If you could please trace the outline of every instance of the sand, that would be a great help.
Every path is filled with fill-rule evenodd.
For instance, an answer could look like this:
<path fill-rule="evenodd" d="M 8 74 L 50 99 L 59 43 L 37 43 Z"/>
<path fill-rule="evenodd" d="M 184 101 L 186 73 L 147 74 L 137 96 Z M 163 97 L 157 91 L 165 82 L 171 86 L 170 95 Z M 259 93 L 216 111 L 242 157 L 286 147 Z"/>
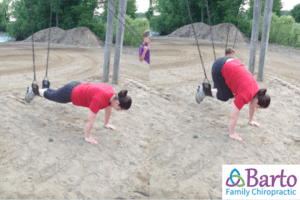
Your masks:
<path fill-rule="evenodd" d="M 66 31 L 57 27 L 52 27 L 50 33 L 50 43 L 53 44 L 61 44 L 77 46 L 97 46 L 102 45 L 105 43 L 89 29 L 85 27 L 74 28 Z M 49 36 L 49 28 L 46 29 L 42 30 L 41 30 L 35 33 L 34 36 L 34 42 L 47 42 L 48 44 Z M 24 42 L 29 42 L 33 41 L 31 36 L 24 40 Z"/>
<path fill-rule="evenodd" d="M 123 47 L 119 84 L 113 86 L 116 92 L 126 88 L 134 103 L 129 111 L 113 111 L 109 122 L 118 129 L 114 131 L 103 128 L 104 122 L 104 110 L 99 111 L 90 134 L 100 143 L 96 146 L 84 141 L 84 134 L 89 108 L 77 107 L 71 104 L 58 104 L 36 96 L 31 103 L 27 104 L 24 99 L 27 87 L 31 85 L 33 78 L 33 73 L 31 43 L 27 42 L 0 43 L 0 178 L 0 196 L 4 199 L 41 199 L 50 198 L 59 199 L 99 198 L 113 199 L 118 198 L 137 199 L 147 198 L 149 194 L 149 124 L 145 118 L 148 114 L 149 106 L 149 65 L 138 60 L 138 48 Z M 51 44 L 48 76 L 51 84 L 51 88 L 56 89 L 74 80 L 86 82 L 101 82 L 103 70 L 104 46 L 89 47 L 59 44 Z M 45 74 L 47 54 L 47 43 L 35 43 L 37 80 L 40 87 Z M 112 80 L 114 51 L 112 51 L 110 71 L 110 85 Z M 48 141 L 52 138 L 53 142 Z"/>
<path fill-rule="evenodd" d="M 299 65 L 300 59 L 300 52 L 290 48 L 281 48 L 273 44 L 269 45 L 266 61 L 264 81 L 259 83 L 260 87 L 269 89 L 267 93 L 271 96 L 271 104 L 269 108 L 264 110 L 257 110 L 253 120 L 261 124 L 260 128 L 248 126 L 248 106 L 243 107 L 234 130 L 244 139 L 243 143 L 235 141 L 228 137 L 228 129 L 233 101 L 223 102 L 207 97 L 200 105 L 196 103 L 195 96 L 198 85 L 204 80 L 204 74 L 194 38 L 170 37 L 154 37 L 150 40 L 152 44 L 151 55 L 150 80 L 152 93 L 151 100 L 151 111 L 155 116 L 151 122 L 151 131 L 150 158 L 151 162 L 150 169 L 150 194 L 152 198 L 218 199 L 222 199 L 222 165 L 247 164 L 263 165 L 268 164 L 299 164 L 300 150 L 300 69 Z M 211 41 L 200 41 L 202 55 L 209 80 L 212 82 L 211 73 L 211 67 L 214 59 Z M 241 61 L 248 69 L 250 45 L 238 44 L 235 48 L 236 52 L 235 57 Z M 216 44 L 216 50 L 217 58 L 225 55 L 225 44 Z M 258 67 L 259 49 L 256 56 L 255 78 Z M 199 138 L 192 138 L 195 134 Z"/>
<path fill-rule="evenodd" d="M 260 128 L 252 127 L 247 124 L 248 116 L 248 106 L 244 107 L 240 114 L 235 130 L 245 141 L 241 143 L 228 138 L 228 129 L 232 100 L 225 103 L 207 97 L 200 105 L 195 102 L 196 87 L 205 79 L 194 38 L 172 37 L 151 37 L 151 67 L 147 64 L 138 62 L 138 49 L 123 47 L 119 85 L 113 85 L 115 90 L 128 89 L 133 101 L 131 110 L 120 112 L 113 111 L 110 121 L 118 130 L 112 131 L 103 128 L 104 112 L 100 111 L 90 134 L 98 141 L 99 145 L 91 145 L 83 140 L 88 108 L 76 107 L 71 104 L 59 104 L 37 97 L 29 104 L 24 101 L 26 87 L 30 86 L 33 80 L 31 42 L 17 42 L 0 44 L 0 178 L 0 198 L 46 198 L 67 199 L 71 198 L 142 199 L 174 198 L 213 199 L 222 198 L 222 164 L 299 164 L 300 151 L 300 81 L 299 52 L 287 47 L 283 48 L 270 44 L 268 50 L 264 80 L 259 85 L 267 88 L 272 100 L 269 108 L 255 112 L 254 120 L 261 124 Z M 76 80 L 88 82 L 101 82 L 104 58 L 104 46 L 76 46 L 61 44 L 51 44 L 49 70 L 50 88 L 58 88 L 71 81 Z M 47 55 L 47 43 L 36 42 L 36 58 L 37 78 L 39 85 L 44 77 Z M 207 40 L 199 40 L 209 80 L 211 80 L 211 66 L 214 60 L 211 42 Z M 248 67 L 250 45 L 242 42 L 235 47 L 237 58 Z M 220 41 L 216 43 L 217 58 L 224 55 L 225 45 Z M 257 64 L 259 51 L 257 51 Z"/>
<path fill-rule="evenodd" d="M 235 43 L 243 44 L 247 44 L 250 40 L 246 35 L 239 30 L 236 26 L 232 24 L 226 23 L 215 25 L 210 27 L 210 26 L 204 23 L 200 22 L 193 24 L 196 35 L 198 40 L 206 40 L 213 41 L 226 43 L 226 41 L 229 43 L 234 43 L 235 40 L 237 42 Z M 193 28 L 191 24 L 182 27 L 169 34 L 168 37 L 177 37 L 194 38 L 194 33 Z M 212 36 L 214 37 L 211 37 L 211 31 L 213 32 Z M 227 38 L 227 34 L 228 36 L 228 41 Z M 229 35 L 228 33 L 229 30 Z"/>

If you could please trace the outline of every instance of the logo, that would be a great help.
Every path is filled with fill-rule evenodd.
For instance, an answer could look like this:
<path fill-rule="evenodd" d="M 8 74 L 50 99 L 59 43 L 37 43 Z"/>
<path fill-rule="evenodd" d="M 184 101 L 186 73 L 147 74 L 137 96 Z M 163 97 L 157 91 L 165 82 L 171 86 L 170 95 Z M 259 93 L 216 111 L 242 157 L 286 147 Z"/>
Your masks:
<path fill-rule="evenodd" d="M 244 165 L 238 166 L 222 165 L 222 198 L 225 199 L 289 199 L 300 199 L 300 184 L 298 184 L 298 180 L 300 176 L 300 166 L 280 165 L 270 165 L 262 166 L 264 165 L 250 166 Z"/>
<path fill-rule="evenodd" d="M 226 184 L 228 187 L 233 187 L 238 186 L 236 187 L 241 187 L 245 186 L 245 184 L 244 179 L 240 176 L 240 172 L 236 169 L 233 169 L 230 174 L 230 177 L 227 179 Z M 233 181 L 233 177 L 239 178 L 238 179 L 238 181 L 236 182 Z M 231 185 L 228 183 L 230 179 L 231 183 L 233 184 Z M 238 173 L 236 174 L 238 175 L 233 175 L 234 172 Z M 241 180 L 242 184 L 238 185 Z"/>

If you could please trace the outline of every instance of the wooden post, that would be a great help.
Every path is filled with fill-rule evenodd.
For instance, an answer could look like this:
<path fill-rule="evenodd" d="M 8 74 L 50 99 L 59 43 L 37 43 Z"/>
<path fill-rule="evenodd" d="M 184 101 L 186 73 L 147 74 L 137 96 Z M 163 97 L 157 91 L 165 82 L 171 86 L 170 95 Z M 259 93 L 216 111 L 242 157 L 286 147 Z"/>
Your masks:
<path fill-rule="evenodd" d="M 262 0 L 255 0 L 254 5 L 253 18 L 252 29 L 251 38 L 250 51 L 249 66 L 248 68 L 251 73 L 254 74 L 255 63 L 256 51 L 256 46 L 258 41 L 259 29 L 260 20 L 261 12 L 261 8 Z"/>
<path fill-rule="evenodd" d="M 127 0 L 120 0 L 119 3 L 118 19 L 117 30 L 115 47 L 114 62 L 113 80 L 113 84 L 118 84 L 118 80 L 120 68 L 120 63 L 122 52 L 123 42 L 124 34 L 124 30 L 125 18 L 126 12 Z"/>
<path fill-rule="evenodd" d="M 111 46 L 113 39 L 113 28 L 114 22 L 115 4 L 116 0 L 110 0 L 108 1 L 107 18 L 106 36 L 105 43 L 105 53 L 104 57 L 103 74 L 103 79 L 102 77 L 103 82 L 108 82 L 109 80 L 109 74 L 110 62 L 111 50 Z"/>
<path fill-rule="evenodd" d="M 264 17 L 263 26 L 262 36 L 260 50 L 259 64 L 259 68 L 257 78 L 258 81 L 263 81 L 263 74 L 265 63 L 267 53 L 268 45 L 271 20 L 273 5 L 273 0 L 266 0 L 265 5 Z"/>
<path fill-rule="evenodd" d="M 203 12 L 203 8 L 201 6 L 201 21 L 203 24 L 203 19 L 204 15 Z"/>

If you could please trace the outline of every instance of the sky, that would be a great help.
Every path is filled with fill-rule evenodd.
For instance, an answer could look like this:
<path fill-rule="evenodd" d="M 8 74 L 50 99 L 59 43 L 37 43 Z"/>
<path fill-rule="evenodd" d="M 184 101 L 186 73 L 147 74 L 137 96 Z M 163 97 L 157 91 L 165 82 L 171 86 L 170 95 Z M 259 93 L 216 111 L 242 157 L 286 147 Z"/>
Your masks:
<path fill-rule="evenodd" d="M 288 11 L 293 9 L 294 6 L 300 3 L 300 0 L 282 0 L 283 6 L 282 10 Z M 243 7 L 246 9 L 247 9 L 250 7 L 248 6 Z"/>

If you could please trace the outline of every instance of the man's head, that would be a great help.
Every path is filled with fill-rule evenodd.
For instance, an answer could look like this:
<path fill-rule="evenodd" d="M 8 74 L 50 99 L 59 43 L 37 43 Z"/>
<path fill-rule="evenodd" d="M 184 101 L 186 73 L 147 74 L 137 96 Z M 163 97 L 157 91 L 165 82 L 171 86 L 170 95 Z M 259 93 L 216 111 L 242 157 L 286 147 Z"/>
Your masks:
<path fill-rule="evenodd" d="M 232 58 L 234 57 L 234 53 L 235 53 L 234 49 L 229 47 L 229 49 L 228 47 L 225 51 L 225 55 L 229 57 L 233 57 Z"/>
<path fill-rule="evenodd" d="M 143 35 L 144 44 L 149 44 L 150 42 L 150 30 L 149 29 L 145 31 Z"/>

